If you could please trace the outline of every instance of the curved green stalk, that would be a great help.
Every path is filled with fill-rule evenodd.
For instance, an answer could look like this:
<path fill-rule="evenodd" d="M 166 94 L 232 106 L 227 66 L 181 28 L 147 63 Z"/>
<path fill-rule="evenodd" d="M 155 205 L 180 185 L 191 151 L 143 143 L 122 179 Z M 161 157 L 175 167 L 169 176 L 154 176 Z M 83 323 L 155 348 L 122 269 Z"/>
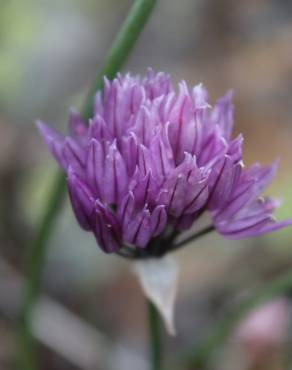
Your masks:
<path fill-rule="evenodd" d="M 53 184 L 44 209 L 44 213 L 36 230 L 35 238 L 30 247 L 27 266 L 28 268 L 28 274 L 24 294 L 24 300 L 21 309 L 19 327 L 19 370 L 37 370 L 35 358 L 33 340 L 31 330 L 31 324 L 33 309 L 40 291 L 41 278 L 47 252 L 48 241 L 53 229 L 65 195 L 65 179 L 64 175 L 58 172 L 55 176 Z M 104 66 L 100 71 L 98 75 L 86 102 L 83 111 L 83 118 L 88 119 L 91 115 L 92 111 L 93 97 L 96 90 L 102 89 L 103 83 L 103 76 L 105 75 L 111 80 L 126 61 L 151 13 L 157 0 L 136 0 L 132 7 L 113 44 L 105 60 Z"/>
<path fill-rule="evenodd" d="M 149 330 L 150 358 L 151 370 L 162 370 L 161 345 L 161 338 L 160 340 L 161 332 L 160 317 L 158 312 L 156 308 L 152 302 L 148 301 L 148 310 Z"/>
<path fill-rule="evenodd" d="M 150 16 L 156 2 L 156 0 L 136 0 L 131 9 L 114 42 L 106 58 L 106 62 L 99 73 L 87 100 L 83 112 L 83 116 L 88 119 L 91 115 L 93 103 L 92 95 L 93 96 L 97 90 L 102 90 L 103 86 L 103 76 L 107 76 L 108 79 L 113 79 L 118 71 L 119 71 L 128 57 L 139 36 Z"/>
<path fill-rule="evenodd" d="M 185 362 L 192 368 L 197 369 L 204 369 L 215 350 L 224 344 L 233 332 L 233 331 L 240 321 L 254 308 L 276 297 L 289 292 L 292 288 L 292 272 L 289 271 L 265 286 L 257 293 L 253 295 L 241 303 L 228 314 L 220 321 L 212 332 L 200 345 L 188 352 Z"/>
<path fill-rule="evenodd" d="M 19 327 L 19 370 L 35 370 L 36 368 L 34 361 L 33 340 L 31 333 L 31 321 L 33 312 L 34 304 L 38 296 L 40 290 L 41 276 L 45 260 L 47 248 L 46 247 L 52 229 L 53 229 L 56 222 L 56 216 L 64 199 L 65 191 L 65 176 L 59 171 L 56 176 L 48 197 L 46 207 L 42 218 L 37 230 L 34 241 L 32 243 L 27 266 L 28 275 L 24 293 L 24 300 L 21 309 L 21 313 Z"/>

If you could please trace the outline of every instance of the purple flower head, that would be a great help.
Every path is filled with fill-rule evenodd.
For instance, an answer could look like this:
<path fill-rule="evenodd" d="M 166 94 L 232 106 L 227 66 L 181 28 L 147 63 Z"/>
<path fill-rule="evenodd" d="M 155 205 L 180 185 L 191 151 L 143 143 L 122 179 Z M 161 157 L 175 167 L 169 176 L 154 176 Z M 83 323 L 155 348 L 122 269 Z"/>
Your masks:
<path fill-rule="evenodd" d="M 206 211 L 210 214 L 214 228 L 226 238 L 237 239 L 261 235 L 292 224 L 292 220 L 276 222 L 272 215 L 279 203 L 269 198 L 264 198 L 260 195 L 271 181 L 276 171 L 277 163 L 264 167 L 258 164 L 245 169 L 242 160 L 242 135 L 232 139 L 233 121 L 232 92 L 228 93 L 217 102 L 213 108 L 209 105 L 207 92 L 201 84 L 190 89 L 183 80 L 179 85 L 177 93 L 173 88 L 169 76 L 163 73 L 156 74 L 149 69 L 145 78 L 129 75 L 119 75 L 111 82 L 105 78 L 103 95 L 99 92 L 95 96 L 93 116 L 88 125 L 76 112 L 71 112 L 69 118 L 69 136 L 64 137 L 42 123 L 38 123 L 41 134 L 53 155 L 66 174 L 71 203 L 80 226 L 84 229 L 93 232 L 100 247 L 107 253 L 116 252 L 122 248 L 136 252 L 141 256 L 163 254 L 179 232 L 188 228 Z"/>

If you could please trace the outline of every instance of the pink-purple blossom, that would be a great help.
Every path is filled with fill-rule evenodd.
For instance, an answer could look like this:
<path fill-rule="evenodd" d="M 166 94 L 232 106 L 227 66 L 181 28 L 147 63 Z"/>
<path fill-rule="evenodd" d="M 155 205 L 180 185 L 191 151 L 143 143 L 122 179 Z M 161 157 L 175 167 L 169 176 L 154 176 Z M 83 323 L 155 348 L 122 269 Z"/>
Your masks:
<path fill-rule="evenodd" d="M 209 105 L 207 90 L 200 84 L 191 88 L 182 80 L 177 91 L 173 88 L 169 76 L 164 73 L 155 73 L 149 69 L 145 78 L 128 74 L 124 76 L 119 74 L 112 82 L 104 78 L 104 91 L 96 94 L 92 119 L 86 123 L 77 112 L 71 111 L 69 118 L 69 135 L 64 137 L 43 123 L 38 123 L 40 131 L 52 154 L 66 174 L 71 203 L 80 226 L 84 229 L 93 232 L 100 247 L 106 252 L 115 252 L 125 246 L 135 250 L 152 250 L 152 254 L 159 254 L 159 244 L 166 236 L 175 235 L 191 226 L 206 211 L 211 217 L 213 226 L 220 234 L 229 239 L 237 239 L 261 235 L 292 224 L 292 220 L 276 222 L 272 214 L 279 202 L 261 195 L 274 176 L 277 166 L 277 161 L 269 166 L 262 166 L 258 163 L 248 168 L 244 167 L 242 159 L 242 135 L 232 138 L 234 116 L 231 91 L 219 99 L 213 108 Z"/>

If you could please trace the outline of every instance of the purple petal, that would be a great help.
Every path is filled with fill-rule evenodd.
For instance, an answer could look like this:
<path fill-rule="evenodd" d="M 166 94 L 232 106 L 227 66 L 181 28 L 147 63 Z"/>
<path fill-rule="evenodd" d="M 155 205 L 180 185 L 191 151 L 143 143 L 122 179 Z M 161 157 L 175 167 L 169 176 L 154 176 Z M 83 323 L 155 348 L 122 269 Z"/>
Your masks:
<path fill-rule="evenodd" d="M 105 146 L 101 144 L 96 140 L 92 139 L 89 145 L 87 160 L 86 167 L 87 176 L 89 183 L 96 193 L 102 196 L 103 192 L 103 186 L 104 168 L 105 154 L 106 156 L 105 150 L 106 152 Z"/>
<path fill-rule="evenodd" d="M 134 132 L 137 138 L 139 138 L 139 142 L 144 145 L 149 146 L 153 137 L 155 134 L 155 130 L 157 130 L 157 124 L 155 116 L 146 106 L 142 106 L 137 112 L 137 113 L 133 120 L 133 127 L 131 128 L 132 132 Z"/>
<path fill-rule="evenodd" d="M 83 149 L 79 146 L 75 140 L 69 137 L 66 137 L 63 147 L 63 156 L 68 164 L 68 166 L 72 167 L 73 170 L 79 174 L 83 174 L 85 167 L 85 153 Z"/>
<path fill-rule="evenodd" d="M 64 158 L 63 151 L 63 147 L 65 140 L 65 138 L 44 123 L 40 121 L 37 121 L 36 123 L 39 131 L 44 141 L 47 145 L 51 153 L 55 158 L 61 167 L 65 170 L 67 170 L 68 166 L 66 159 Z"/>
<path fill-rule="evenodd" d="M 276 231 L 288 226 L 292 226 L 292 219 L 279 222 L 277 222 L 271 217 L 267 217 L 267 218 L 252 225 L 248 226 L 245 228 L 225 231 L 224 227 L 217 228 L 217 231 L 229 239 L 240 239 L 249 237 L 253 237 L 260 236 L 267 233 Z"/>
<path fill-rule="evenodd" d="M 118 78 L 110 82 L 105 78 L 104 85 L 104 112 L 103 116 L 111 132 L 116 138 L 120 138 L 123 133 L 127 130 L 130 120 L 131 115 L 133 115 L 140 106 L 145 97 L 143 88 L 139 86 L 131 79 L 125 82 Z"/>
<path fill-rule="evenodd" d="M 150 100 L 152 100 L 162 95 L 165 95 L 169 93 L 172 89 L 170 80 L 170 76 L 166 74 L 161 72 L 157 74 L 150 68 L 148 68 L 147 73 L 147 77 L 144 79 L 143 84 L 144 85 L 147 96 Z"/>
<path fill-rule="evenodd" d="M 101 115 L 97 115 L 90 121 L 89 130 L 89 134 L 90 138 L 93 138 L 99 141 L 104 140 L 108 141 L 112 141 L 113 140 L 113 136 L 110 132 L 104 120 Z"/>
<path fill-rule="evenodd" d="M 130 188 L 133 192 L 135 198 L 136 204 L 140 207 L 142 207 L 147 204 L 153 202 L 156 196 L 158 190 L 158 186 L 151 172 L 149 172 L 144 176 L 140 172 L 136 172 L 136 173 L 133 177 L 131 185 L 130 183 Z"/>
<path fill-rule="evenodd" d="M 106 155 L 104 167 L 104 188 L 103 193 L 106 201 L 110 203 L 117 204 L 120 198 L 125 191 L 128 185 L 128 176 L 126 166 L 124 161 L 119 151 L 118 151 L 115 141 L 109 147 L 108 154 Z"/>
<path fill-rule="evenodd" d="M 234 165 L 232 160 L 229 156 L 225 156 L 220 163 L 218 163 L 216 167 L 213 171 L 210 176 L 210 185 L 209 183 L 210 190 L 210 194 L 208 204 L 208 209 L 212 210 L 217 209 L 221 209 L 226 203 L 229 200 L 237 185 L 239 180 L 242 168 L 240 164 Z"/>
<path fill-rule="evenodd" d="M 194 117 L 194 109 L 192 101 L 187 87 L 184 81 L 179 85 L 179 94 L 176 102 L 172 108 L 168 118 L 170 123 L 169 129 L 170 141 L 173 150 L 173 154 L 177 165 L 183 160 L 186 149 L 184 144 L 187 141 L 193 142 L 194 126 L 194 122 L 191 126 L 189 123 L 195 121 L 192 121 Z"/>
<path fill-rule="evenodd" d="M 205 179 L 198 182 L 195 187 L 193 187 L 187 192 L 186 197 L 185 204 L 184 208 L 182 212 L 184 214 L 190 214 L 194 213 L 203 207 L 206 203 L 209 195 L 208 188 L 208 183 L 207 179 Z"/>
<path fill-rule="evenodd" d="M 208 108 L 210 108 L 210 106 L 208 102 L 208 93 L 206 89 L 204 88 L 203 84 L 199 84 L 195 86 L 194 86 L 192 90 L 192 99 L 196 110 L 200 110 Z"/>
<path fill-rule="evenodd" d="M 134 173 L 138 162 L 138 141 L 136 135 L 132 132 L 130 132 L 130 134 L 122 139 L 121 144 L 121 153 L 123 158 L 124 158 L 127 169 L 129 176 L 133 176 Z"/>
<path fill-rule="evenodd" d="M 154 237 L 158 235 L 163 231 L 166 226 L 167 220 L 167 215 L 166 211 L 165 206 L 161 205 L 155 208 L 151 215 L 151 231 L 152 237 Z"/>
<path fill-rule="evenodd" d="M 121 225 L 122 229 L 124 229 L 124 227 L 128 225 L 132 218 L 135 210 L 135 202 L 133 193 L 131 191 L 126 195 L 124 196 L 118 207 L 117 212 L 117 217 Z"/>
<path fill-rule="evenodd" d="M 217 213 L 216 219 L 224 220 L 229 219 L 245 207 L 245 205 L 249 204 L 256 199 L 267 186 L 271 181 L 275 173 L 277 166 L 277 162 L 276 162 L 270 166 L 262 167 L 258 164 L 254 165 L 247 170 L 243 170 L 236 186 L 232 193 L 230 198 Z"/>
<path fill-rule="evenodd" d="M 81 144 L 85 144 L 86 142 L 88 132 L 88 128 L 86 124 L 84 122 L 79 113 L 78 114 L 75 110 L 71 109 L 69 113 L 69 128 L 71 136 Z"/>
<path fill-rule="evenodd" d="M 153 167 L 153 171 L 157 176 L 159 178 L 164 178 L 174 166 L 174 162 L 172 152 L 169 143 L 163 142 L 162 131 L 153 138 L 150 147 L 150 151 L 152 158 Z"/>
<path fill-rule="evenodd" d="M 243 137 L 240 133 L 237 138 L 231 141 L 228 148 L 227 155 L 229 155 L 234 163 L 239 162 L 242 158 L 242 149 Z"/>
<path fill-rule="evenodd" d="M 93 216 L 92 218 L 94 203 L 94 199 L 93 195 L 91 191 L 87 186 L 76 174 L 69 169 L 69 172 L 67 180 L 68 187 L 71 203 L 77 219 L 81 227 L 86 230 L 91 230 L 93 222 Z"/>
<path fill-rule="evenodd" d="M 275 160 L 271 165 L 267 166 L 261 166 L 258 164 L 256 164 L 249 168 L 246 172 L 247 176 L 248 176 L 254 179 L 255 183 L 253 189 L 253 196 L 256 197 L 260 195 L 267 187 L 271 182 L 278 168 L 279 160 Z"/>
<path fill-rule="evenodd" d="M 98 91 L 95 96 L 94 99 L 94 116 L 98 115 L 103 116 L 104 111 L 103 104 L 103 100 L 101 91 Z"/>
<path fill-rule="evenodd" d="M 190 155 L 186 155 L 184 161 L 177 168 L 172 171 L 166 181 L 165 181 L 157 199 L 158 203 L 164 204 L 167 206 L 167 210 L 169 214 L 175 217 L 180 217 L 185 213 L 191 213 L 203 206 L 206 201 L 208 193 L 207 184 L 207 176 L 197 167 L 195 158 Z"/>
<path fill-rule="evenodd" d="M 150 240 L 151 234 L 151 219 L 149 210 L 145 209 L 143 211 L 139 212 L 129 224 L 125 228 L 124 233 L 124 237 L 125 241 L 134 245 L 144 248 Z"/>
<path fill-rule="evenodd" d="M 108 253 L 112 253 L 118 250 L 121 246 L 120 237 L 119 239 L 120 234 L 118 226 L 114 217 L 107 208 L 101 205 L 97 205 L 95 212 L 95 222 L 96 220 L 94 231 L 98 244 L 102 248 L 104 252 Z"/>
<path fill-rule="evenodd" d="M 226 95 L 219 99 L 216 104 L 211 114 L 211 121 L 219 126 L 223 136 L 228 140 L 230 140 L 233 128 L 234 122 L 234 109 L 232 101 L 233 93 L 231 90 L 226 93 Z"/>
<path fill-rule="evenodd" d="M 140 172 L 142 176 L 145 176 L 151 171 L 152 165 L 151 153 L 149 149 L 144 146 L 145 145 L 140 144 L 138 147 L 138 165 Z"/>

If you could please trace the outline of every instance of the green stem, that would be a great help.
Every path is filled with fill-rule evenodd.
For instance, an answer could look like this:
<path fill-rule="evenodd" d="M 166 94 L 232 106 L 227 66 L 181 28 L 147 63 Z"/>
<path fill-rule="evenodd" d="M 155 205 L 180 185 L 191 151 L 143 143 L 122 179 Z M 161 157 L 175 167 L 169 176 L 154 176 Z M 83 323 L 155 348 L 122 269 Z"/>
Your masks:
<path fill-rule="evenodd" d="M 155 306 L 149 301 L 148 300 L 148 305 L 149 327 L 149 338 L 150 352 L 150 356 L 151 370 L 161 370 L 162 368 L 161 362 L 162 364 L 161 355 L 161 334 L 160 317 L 158 312 Z"/>
<path fill-rule="evenodd" d="M 90 98 L 86 101 L 83 113 L 84 117 L 88 118 L 91 115 L 93 104 L 92 96 L 95 94 L 96 90 L 102 90 L 103 86 L 103 76 L 107 76 L 108 79 L 113 79 L 118 71 L 120 70 L 131 51 L 150 16 L 157 0 L 136 0 L 131 9 L 114 42 L 106 58 L 106 62 L 100 71 L 89 95 Z"/>
<path fill-rule="evenodd" d="M 44 213 L 36 230 L 35 238 L 30 246 L 27 267 L 27 279 L 24 294 L 24 300 L 20 311 L 19 334 L 19 370 L 36 370 L 37 368 L 34 351 L 34 346 L 32 334 L 32 315 L 34 307 L 40 291 L 42 273 L 46 257 L 49 238 L 52 232 L 66 192 L 65 179 L 64 175 L 58 172 L 55 177 L 46 205 L 44 209 Z M 105 60 L 104 66 L 100 71 L 98 75 L 82 111 L 84 119 L 88 119 L 92 115 L 93 97 L 95 92 L 103 87 L 103 76 L 105 75 L 111 80 L 124 64 L 133 48 L 152 11 L 157 0 L 136 0 L 129 12 L 128 16 L 117 35 L 109 52 Z"/>
<path fill-rule="evenodd" d="M 48 197 L 46 207 L 42 218 L 36 232 L 35 238 L 31 246 L 27 267 L 28 275 L 24 293 L 25 295 L 21 310 L 19 328 L 19 370 L 35 370 L 36 366 L 34 360 L 35 356 L 34 351 L 33 339 L 31 333 L 31 320 L 33 312 L 34 304 L 40 290 L 40 279 L 44 264 L 46 255 L 46 246 L 51 232 L 56 222 L 56 216 L 64 198 L 65 190 L 65 176 L 61 173 L 57 173 L 56 177 L 53 184 Z"/>
<path fill-rule="evenodd" d="M 262 288 L 263 289 L 242 302 L 234 309 L 230 313 L 225 315 L 223 319 L 219 321 L 217 325 L 210 335 L 194 350 L 189 351 L 186 362 L 191 368 L 198 369 L 204 369 L 215 350 L 224 344 L 233 332 L 233 331 L 238 324 L 251 310 L 264 303 L 276 297 L 284 294 L 290 291 L 292 287 L 292 273 L 291 271 L 284 274 Z"/>

